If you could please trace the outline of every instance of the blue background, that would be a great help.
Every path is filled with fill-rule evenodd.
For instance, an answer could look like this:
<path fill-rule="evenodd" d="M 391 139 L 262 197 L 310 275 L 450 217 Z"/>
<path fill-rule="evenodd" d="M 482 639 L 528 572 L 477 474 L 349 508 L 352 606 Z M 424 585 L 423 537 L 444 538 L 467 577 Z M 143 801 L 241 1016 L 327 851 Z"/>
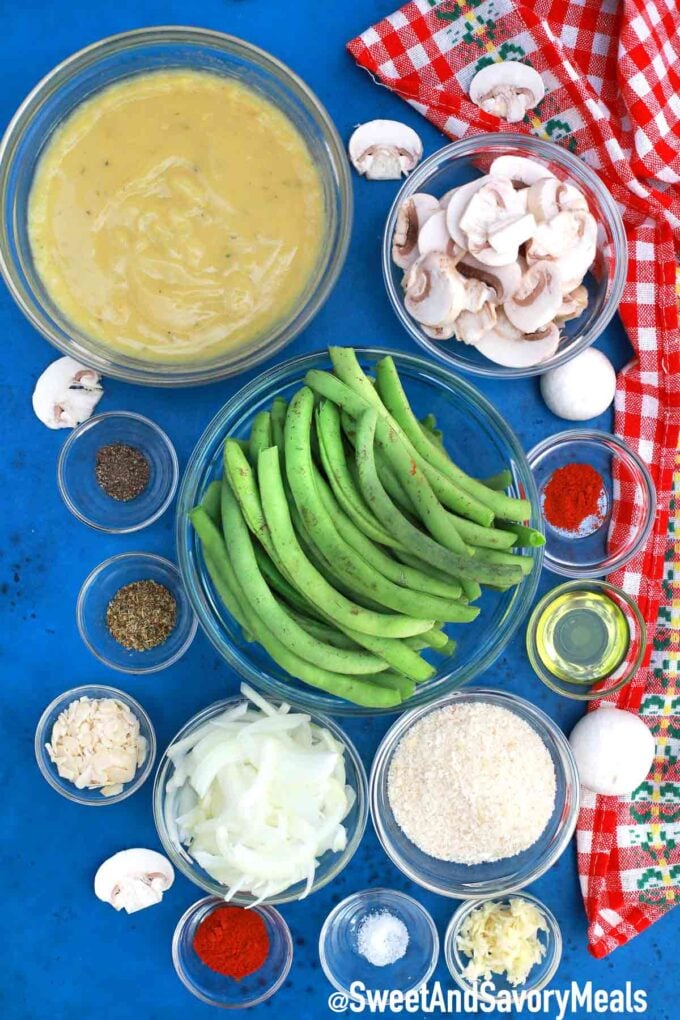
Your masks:
<path fill-rule="evenodd" d="M 173 511 L 150 529 L 130 537 L 105 537 L 76 522 L 61 502 L 55 484 L 55 462 L 66 432 L 49 432 L 32 416 L 30 398 L 35 379 L 55 354 L 23 319 L 4 287 L 0 286 L 0 346 L 3 423 L 0 463 L 3 520 L 0 535 L 1 676 L 3 685 L 1 779 L 9 810 L 2 823 L 3 949 L 0 1009 L 5 1018 L 145 1018 L 207 1017 L 210 1009 L 188 995 L 174 974 L 169 947 L 177 918 L 201 893 L 180 876 L 161 905 L 128 918 L 93 898 L 92 878 L 98 863 L 117 850 L 131 845 L 158 846 L 151 815 L 151 782 L 125 803 L 95 812 L 61 799 L 40 777 L 31 751 L 35 725 L 44 706 L 62 690 L 91 681 L 121 686 L 140 699 L 153 718 L 161 750 L 190 716 L 239 685 L 200 632 L 186 657 L 168 671 L 132 679 L 99 666 L 79 640 L 73 611 L 81 581 L 96 564 L 113 553 L 137 548 L 173 556 Z M 233 33 L 269 50 L 303 76 L 327 107 L 344 139 L 357 122 L 375 117 L 398 117 L 420 131 L 427 155 L 442 144 L 443 138 L 410 108 L 355 67 L 343 44 L 393 7 L 392 0 L 287 3 L 280 0 L 119 0 L 114 4 L 25 0 L 2 9 L 0 123 L 4 126 L 29 89 L 58 62 L 81 47 L 111 33 L 153 24 L 196 24 Z M 605 961 L 595 962 L 586 951 L 586 928 L 572 848 L 532 889 L 557 915 L 565 940 L 564 957 L 554 988 L 589 979 L 602 989 L 621 988 L 628 979 L 649 992 L 649 1016 L 657 1020 L 678 1016 L 678 914 L 672 914 Z M 350 255 L 336 290 L 311 326 L 281 356 L 288 357 L 336 343 L 411 348 L 389 307 L 378 268 L 381 231 L 396 185 L 355 180 L 356 215 Z M 325 1003 L 330 990 L 318 965 L 317 938 L 326 913 L 343 897 L 368 885 L 382 884 L 414 892 L 431 911 L 442 936 L 455 904 L 410 886 L 384 856 L 370 827 L 358 854 L 340 878 L 306 902 L 282 908 L 295 939 L 295 960 L 288 982 L 273 1000 L 253 1011 L 260 1017 L 286 1010 L 303 1020 L 331 1016 Z M 211 417 L 252 374 L 203 389 L 161 392 L 108 381 L 100 410 L 128 409 L 146 413 L 166 429 L 176 445 L 182 467 Z M 564 426 L 543 407 L 535 380 L 481 382 L 479 387 L 500 408 L 527 448 Z M 581 712 L 578 706 L 549 693 L 529 671 L 521 630 L 502 658 L 480 680 L 522 694 L 545 709 L 568 731 Z M 368 763 L 391 718 L 346 724 Z M 598 345 L 621 367 L 631 353 L 618 321 Z M 558 583 L 555 575 L 543 574 L 541 592 Z M 610 416 L 595 423 L 609 429 Z M 443 963 L 436 975 L 447 982 Z"/>

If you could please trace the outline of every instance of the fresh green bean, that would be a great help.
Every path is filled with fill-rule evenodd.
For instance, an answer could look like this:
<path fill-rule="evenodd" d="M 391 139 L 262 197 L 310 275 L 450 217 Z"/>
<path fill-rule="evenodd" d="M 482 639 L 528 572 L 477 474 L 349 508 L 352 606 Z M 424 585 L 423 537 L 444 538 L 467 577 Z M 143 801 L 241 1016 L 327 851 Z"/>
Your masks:
<path fill-rule="evenodd" d="M 290 584 L 270 558 L 267 553 L 259 544 L 254 542 L 254 551 L 257 562 L 261 572 L 274 592 L 278 593 L 285 602 L 287 609 L 291 612 L 295 609 L 302 613 L 314 613 L 313 609 L 299 592 Z"/>
<path fill-rule="evenodd" d="M 295 394 L 290 403 L 285 428 L 286 467 L 289 484 L 295 503 L 312 540 L 326 561 L 333 565 L 336 573 L 356 594 L 367 597 L 392 610 L 417 617 L 425 616 L 446 621 L 464 622 L 476 617 L 477 612 L 458 603 L 399 586 L 370 568 L 363 558 L 342 538 L 325 506 L 315 483 L 314 467 L 309 440 L 315 397 L 309 388 L 303 388 Z"/>
<path fill-rule="evenodd" d="M 392 531 L 403 545 L 422 559 L 438 568 L 443 568 L 457 579 L 493 583 L 518 583 L 522 576 L 521 569 L 480 562 L 476 563 L 476 558 L 457 554 L 414 527 L 393 504 L 377 477 L 373 449 L 378 418 L 376 410 L 372 408 L 365 412 L 360 420 L 357 435 L 357 458 L 363 495 L 366 500 L 385 527 Z"/>
<path fill-rule="evenodd" d="M 355 549 L 368 565 L 396 583 L 409 588 L 454 600 L 460 597 L 461 589 L 459 584 L 451 580 L 444 582 L 433 577 L 424 570 L 414 568 L 400 563 L 369 539 L 341 509 L 324 477 L 317 471 L 315 475 L 316 486 L 327 511 L 331 516 L 338 531 L 345 541 Z"/>
<path fill-rule="evenodd" d="M 197 530 L 201 528 L 205 537 L 204 545 L 212 567 L 222 583 L 218 590 L 229 596 L 233 605 L 236 600 L 239 614 L 243 623 L 278 665 L 291 675 L 313 686 L 366 707 L 392 707 L 401 703 L 399 692 L 389 688 L 379 686 L 360 678 L 347 676 L 329 671 L 305 661 L 285 646 L 269 629 L 253 609 L 245 596 L 221 536 L 210 520 L 198 507 L 190 512 L 190 517 Z M 275 455 L 275 448 L 271 448 Z"/>
<path fill-rule="evenodd" d="M 239 446 L 232 439 L 227 439 L 224 446 L 225 484 L 228 484 L 236 497 L 248 526 L 276 566 L 280 568 L 263 511 L 256 478 L 254 472 Z"/>
<path fill-rule="evenodd" d="M 260 453 L 258 469 L 262 506 L 276 552 L 284 567 L 286 575 L 305 596 L 339 624 L 373 636 L 398 638 L 415 635 L 431 628 L 435 620 L 424 620 L 404 615 L 382 614 L 367 610 L 343 596 L 333 588 L 305 556 L 295 535 L 285 494 L 277 449 L 273 447 Z"/>
<path fill-rule="evenodd" d="M 384 687 L 398 691 L 403 702 L 412 696 L 416 689 L 416 685 L 414 681 L 397 673 L 389 672 L 384 672 L 373 676 L 364 678 L 379 686 Z"/>
<path fill-rule="evenodd" d="M 326 622 L 315 619 L 286 606 L 288 612 L 308 633 L 320 640 L 344 649 L 357 650 L 361 647 L 344 633 Z"/>
<path fill-rule="evenodd" d="M 499 521 L 496 528 L 503 533 L 512 533 L 516 539 L 516 545 L 523 548 L 530 547 L 540 547 L 545 545 L 545 536 L 539 531 L 528 526 L 507 521 Z"/>
<path fill-rule="evenodd" d="M 477 558 L 485 562 L 520 567 L 524 576 L 528 576 L 531 572 L 534 565 L 534 561 L 532 557 L 519 554 L 506 552 L 493 549 L 479 549 Z"/>
<path fill-rule="evenodd" d="M 205 492 L 200 504 L 208 515 L 219 528 L 221 525 L 221 493 L 222 483 L 219 479 L 211 482 Z"/>
<path fill-rule="evenodd" d="M 257 459 L 261 450 L 273 445 L 272 435 L 271 418 L 270 412 L 266 411 L 261 411 L 255 417 L 252 424 L 249 441 L 250 456 L 253 464 L 257 464 Z"/>
<path fill-rule="evenodd" d="M 502 531 L 497 528 L 484 528 L 466 519 L 454 515 L 450 515 L 454 520 L 456 530 L 467 546 L 475 548 L 486 548 L 506 550 L 515 544 L 517 538 L 508 531 Z"/>
<path fill-rule="evenodd" d="M 280 397 L 276 397 L 273 402 L 271 412 L 271 420 L 273 444 L 281 450 L 284 448 L 284 430 L 288 404 L 284 398 Z"/>
<path fill-rule="evenodd" d="M 432 577 L 444 582 L 456 581 L 461 587 L 461 594 L 460 598 L 462 601 L 473 602 L 481 596 L 481 587 L 475 582 L 466 579 L 456 578 L 439 568 L 434 567 L 431 563 L 425 561 L 415 555 L 397 549 L 394 554 L 403 563 L 416 569 L 427 571 Z"/>
<path fill-rule="evenodd" d="M 425 439 L 417 419 L 414 415 L 404 391 L 392 358 L 388 355 L 377 364 L 377 389 L 382 402 L 404 431 L 417 451 L 434 467 L 471 496 L 486 506 L 496 515 L 510 520 L 525 521 L 531 516 L 531 506 L 528 501 L 507 496 L 504 492 L 498 492 L 490 489 L 458 468 L 447 454 Z M 349 360 L 350 356 L 345 348 L 344 360 Z"/>
<path fill-rule="evenodd" d="M 497 491 L 504 491 L 510 487 L 513 483 L 512 473 L 507 469 L 503 469 L 498 473 L 483 480 L 482 483 L 488 488 Z"/>

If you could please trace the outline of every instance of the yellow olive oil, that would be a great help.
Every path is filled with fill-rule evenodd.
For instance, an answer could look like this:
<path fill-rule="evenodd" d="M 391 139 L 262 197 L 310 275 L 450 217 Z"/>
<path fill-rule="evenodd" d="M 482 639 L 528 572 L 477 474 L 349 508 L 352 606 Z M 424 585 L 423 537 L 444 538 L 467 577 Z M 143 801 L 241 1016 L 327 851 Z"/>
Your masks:
<path fill-rule="evenodd" d="M 610 676 L 624 660 L 630 644 L 629 626 L 624 614 L 617 604 L 605 594 L 593 591 L 574 590 L 563 594 L 548 605 L 538 621 L 536 632 L 536 648 L 545 668 L 562 680 L 574 683 L 590 684 Z"/>

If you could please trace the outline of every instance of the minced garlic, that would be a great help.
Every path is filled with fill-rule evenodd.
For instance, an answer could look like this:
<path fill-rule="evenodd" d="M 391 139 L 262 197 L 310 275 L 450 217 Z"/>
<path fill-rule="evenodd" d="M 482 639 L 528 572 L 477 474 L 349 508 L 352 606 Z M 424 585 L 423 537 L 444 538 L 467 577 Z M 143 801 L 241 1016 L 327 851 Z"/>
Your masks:
<path fill-rule="evenodd" d="M 457 950 L 471 958 L 463 974 L 472 981 L 480 979 L 491 980 L 493 974 L 505 974 L 510 985 L 514 987 L 525 983 L 532 967 L 540 962 L 547 951 L 539 936 L 539 932 L 548 930 L 544 915 L 535 905 L 521 898 L 515 897 L 505 902 L 487 901 L 472 910 L 463 923 L 456 940 Z"/>
<path fill-rule="evenodd" d="M 122 792 L 124 784 L 130 782 L 147 757 L 147 741 L 140 733 L 139 720 L 129 707 L 115 698 L 94 699 L 82 697 L 73 701 L 60 714 L 53 726 L 50 742 L 45 746 L 61 778 L 69 780 L 79 789 L 99 789 L 104 797 L 110 797 Z"/>

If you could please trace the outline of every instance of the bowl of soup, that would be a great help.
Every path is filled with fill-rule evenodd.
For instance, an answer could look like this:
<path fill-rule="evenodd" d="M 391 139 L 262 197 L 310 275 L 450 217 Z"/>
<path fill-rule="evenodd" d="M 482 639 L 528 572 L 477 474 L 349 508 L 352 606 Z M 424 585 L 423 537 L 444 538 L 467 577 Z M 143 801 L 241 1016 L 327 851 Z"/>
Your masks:
<path fill-rule="evenodd" d="M 17 304 L 32 323 L 55 347 L 107 375 L 149 385 L 186 385 L 208 382 L 244 371 L 280 350 L 304 328 L 331 292 L 346 256 L 351 224 L 351 185 L 344 147 L 325 109 L 304 83 L 276 58 L 232 36 L 198 28 L 166 27 L 134 31 L 104 39 L 70 57 L 47 75 L 28 96 L 10 123 L 0 147 L 0 269 Z"/>

